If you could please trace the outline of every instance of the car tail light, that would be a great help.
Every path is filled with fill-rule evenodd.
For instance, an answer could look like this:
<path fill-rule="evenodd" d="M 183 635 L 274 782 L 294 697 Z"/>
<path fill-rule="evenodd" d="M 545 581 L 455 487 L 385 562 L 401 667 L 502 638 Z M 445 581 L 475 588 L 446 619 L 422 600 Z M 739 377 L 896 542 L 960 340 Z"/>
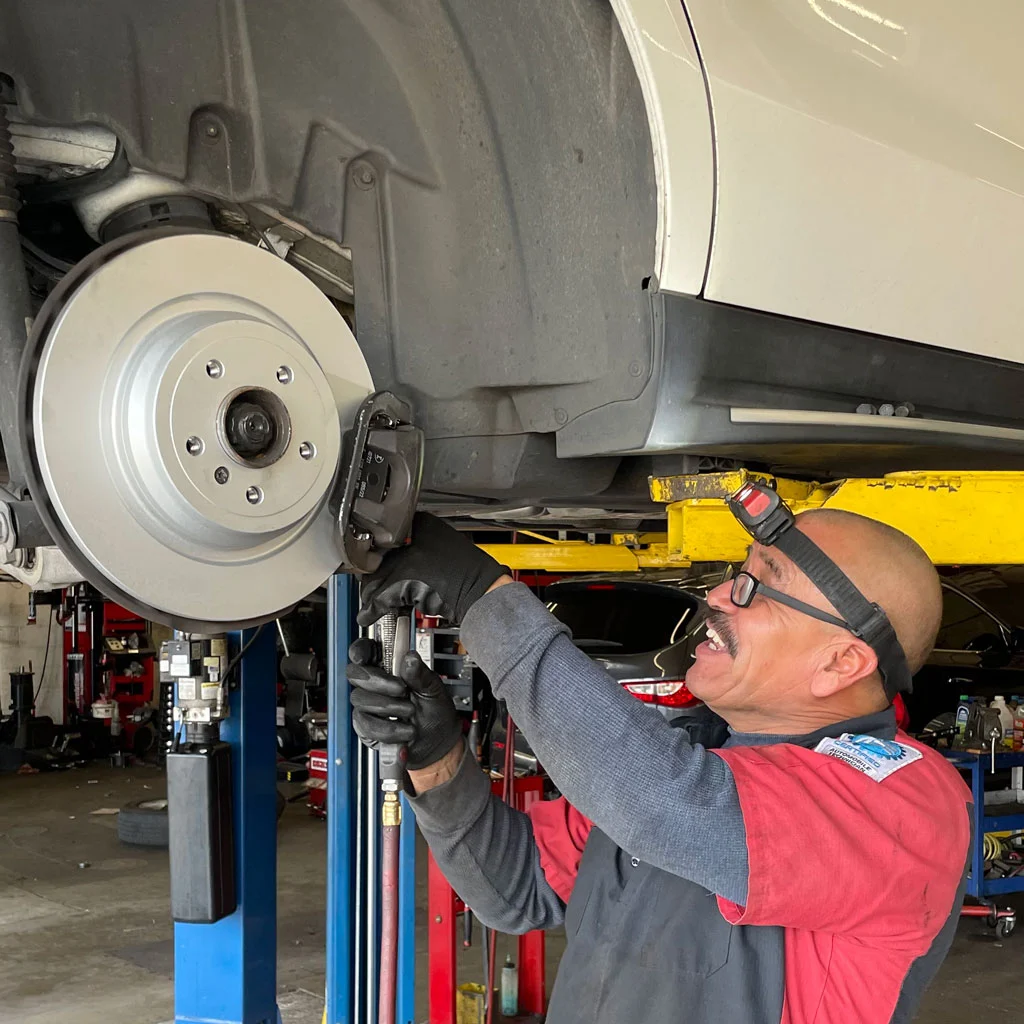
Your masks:
<path fill-rule="evenodd" d="M 684 708 L 698 704 L 699 700 L 688 689 L 683 680 L 650 679 L 622 680 L 621 685 L 636 698 L 644 702 L 664 707 Z"/>

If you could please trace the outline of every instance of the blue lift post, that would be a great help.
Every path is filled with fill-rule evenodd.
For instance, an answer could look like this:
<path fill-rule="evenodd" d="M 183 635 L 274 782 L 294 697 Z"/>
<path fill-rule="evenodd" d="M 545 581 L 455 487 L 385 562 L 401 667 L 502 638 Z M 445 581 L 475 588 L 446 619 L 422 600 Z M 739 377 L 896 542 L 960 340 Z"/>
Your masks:
<path fill-rule="evenodd" d="M 276 1001 L 276 736 L 276 634 L 272 628 L 263 627 L 238 666 L 239 685 L 230 693 L 230 717 L 221 726 L 221 738 L 231 744 L 236 876 L 238 907 L 232 915 L 214 924 L 174 924 L 175 976 L 175 1024 L 279 1024 L 280 1017 Z M 253 638 L 253 630 L 231 634 L 233 651 Z"/>
<path fill-rule="evenodd" d="M 398 974 L 396 1024 L 414 1024 L 415 1006 L 415 975 L 416 831 L 415 816 L 409 803 L 403 794 L 402 798 L 403 810 L 400 838 L 399 906 L 400 910 L 398 952 Z"/>
<path fill-rule="evenodd" d="M 221 738 L 231 744 L 236 872 L 239 905 L 234 914 L 215 924 L 175 924 L 175 1024 L 281 1024 L 276 1001 L 276 680 L 276 640 L 274 631 L 264 626 L 238 667 L 240 685 L 230 695 L 231 716 L 221 727 Z M 358 796 L 356 786 L 357 741 L 352 731 L 346 671 L 348 645 L 355 635 L 356 583 L 350 576 L 336 575 L 328 583 L 329 681 L 326 1019 L 329 1024 L 355 1024 L 367 1021 L 368 1007 L 354 1005 L 355 981 L 360 951 L 357 935 L 367 933 L 366 922 L 356 921 L 354 893 L 359 881 L 355 876 Z M 401 839 L 398 1022 L 413 1024 L 415 992 L 415 823 L 411 807 L 405 801 Z M 254 637 L 251 630 L 231 635 L 233 651 Z M 363 800 L 381 799 L 374 785 Z M 365 864 L 368 836 L 361 836 Z"/>
<path fill-rule="evenodd" d="M 348 645 L 355 636 L 356 584 L 352 577 L 338 574 L 328 581 L 328 724 L 327 819 L 326 980 L 326 1024 L 353 1024 L 359 1017 L 353 993 L 356 951 L 356 926 L 353 895 L 356 882 L 354 867 L 355 847 L 356 794 L 354 764 L 358 752 L 352 728 L 346 671 Z"/>
<path fill-rule="evenodd" d="M 329 659 L 328 664 L 327 897 L 326 1024 L 365 1024 L 376 1019 L 374 995 L 358 982 L 366 976 L 366 942 L 378 943 L 379 921 L 365 921 L 368 904 L 366 886 L 379 884 L 379 836 L 368 837 L 365 828 L 357 827 L 360 805 L 372 800 L 375 807 L 382 798 L 374 779 L 357 771 L 359 748 L 352 729 L 346 668 L 349 643 L 358 635 L 354 617 L 358 604 L 357 582 L 350 576 L 338 574 L 328 582 Z M 399 1024 L 414 1024 L 415 978 L 415 821 L 410 805 L 404 800 L 400 855 L 399 969 L 396 1018 Z M 369 850 L 375 851 L 374 870 L 357 877 L 356 864 L 366 865 Z M 355 900 L 356 887 L 362 887 L 361 899 Z M 365 792 L 357 792 L 361 775 Z M 364 920 L 357 920 L 357 906 Z"/>

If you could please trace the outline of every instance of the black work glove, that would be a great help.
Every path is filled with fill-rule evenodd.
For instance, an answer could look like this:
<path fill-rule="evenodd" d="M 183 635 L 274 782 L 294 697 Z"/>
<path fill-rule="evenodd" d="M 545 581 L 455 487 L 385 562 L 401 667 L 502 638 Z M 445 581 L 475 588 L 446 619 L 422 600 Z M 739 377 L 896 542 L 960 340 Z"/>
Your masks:
<path fill-rule="evenodd" d="M 408 756 L 406 768 L 415 770 L 427 767 L 444 757 L 462 737 L 462 725 L 453 701 L 440 677 L 426 666 L 415 651 L 410 651 L 402 658 L 400 678 L 393 676 L 379 666 L 365 664 L 375 656 L 377 648 L 372 640 L 358 638 L 349 648 L 348 678 L 351 685 L 350 701 L 353 709 L 353 728 L 362 742 L 373 750 L 383 743 L 405 744 Z"/>
<path fill-rule="evenodd" d="M 426 615 L 441 616 L 459 624 L 473 603 L 485 594 L 492 584 L 510 571 L 477 547 L 470 538 L 428 513 L 417 513 L 412 523 L 412 543 L 387 554 L 376 572 L 363 577 L 360 590 L 360 609 L 356 617 L 360 625 L 370 625 L 384 614 L 413 606 Z"/>

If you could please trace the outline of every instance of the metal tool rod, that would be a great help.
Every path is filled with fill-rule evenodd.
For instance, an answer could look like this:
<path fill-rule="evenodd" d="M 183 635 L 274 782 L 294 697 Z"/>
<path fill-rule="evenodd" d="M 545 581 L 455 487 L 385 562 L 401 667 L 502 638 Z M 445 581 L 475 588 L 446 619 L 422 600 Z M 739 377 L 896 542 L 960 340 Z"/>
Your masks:
<path fill-rule="evenodd" d="M 289 656 L 290 652 L 280 619 L 279 618 L 274 620 L 275 622 L 278 634 L 280 638 L 282 646 L 285 656 Z"/>

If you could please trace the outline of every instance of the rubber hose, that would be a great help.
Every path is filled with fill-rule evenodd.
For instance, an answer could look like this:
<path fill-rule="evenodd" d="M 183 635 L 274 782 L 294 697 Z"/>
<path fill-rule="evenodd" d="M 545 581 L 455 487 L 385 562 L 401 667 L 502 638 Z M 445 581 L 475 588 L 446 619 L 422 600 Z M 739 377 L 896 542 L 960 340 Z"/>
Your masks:
<path fill-rule="evenodd" d="M 382 829 L 381 923 L 381 932 L 378 1019 L 379 1024 L 395 1024 L 396 1012 L 398 941 L 399 860 L 400 826 L 386 824 Z"/>
<path fill-rule="evenodd" d="M 0 104 L 0 378 L 6 385 L 0 389 L 0 433 L 2 433 L 11 491 L 19 498 L 24 490 L 24 471 L 18 435 L 21 428 L 16 387 L 11 385 L 19 379 L 22 357 L 27 339 L 26 320 L 31 314 L 30 298 L 20 242 L 17 215 L 20 205 L 12 140 L 5 108 Z"/>
<path fill-rule="evenodd" d="M 1003 843 L 1002 838 L 990 833 L 985 833 L 983 837 L 983 856 L 985 860 L 990 861 L 1002 856 Z"/>
<path fill-rule="evenodd" d="M 386 818 L 382 828 L 381 906 L 381 932 L 379 965 L 378 1024 L 395 1024 L 396 1014 L 399 909 L 399 870 L 400 824 L 388 824 Z M 399 638 L 399 615 L 389 614 L 378 619 L 377 630 L 382 650 L 382 665 L 394 675 L 398 675 L 399 663 L 405 652 L 396 649 Z M 387 795 L 382 815 L 387 814 Z M 409 646 L 408 634 L 404 643 Z"/>

